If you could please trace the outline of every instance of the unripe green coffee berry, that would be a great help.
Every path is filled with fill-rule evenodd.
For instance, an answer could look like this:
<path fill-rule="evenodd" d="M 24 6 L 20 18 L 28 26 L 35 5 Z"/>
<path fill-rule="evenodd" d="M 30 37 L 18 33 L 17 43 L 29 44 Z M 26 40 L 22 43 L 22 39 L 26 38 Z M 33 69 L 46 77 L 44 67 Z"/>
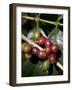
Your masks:
<path fill-rule="evenodd" d="M 25 57 L 26 59 L 30 59 L 32 56 L 32 54 L 30 53 L 25 53 Z"/>
<path fill-rule="evenodd" d="M 38 40 L 41 34 L 40 35 L 40 31 L 36 31 L 35 34 L 35 39 Z"/>
<path fill-rule="evenodd" d="M 43 71 L 48 71 L 49 65 L 49 61 L 47 60 L 45 60 L 42 65 Z"/>

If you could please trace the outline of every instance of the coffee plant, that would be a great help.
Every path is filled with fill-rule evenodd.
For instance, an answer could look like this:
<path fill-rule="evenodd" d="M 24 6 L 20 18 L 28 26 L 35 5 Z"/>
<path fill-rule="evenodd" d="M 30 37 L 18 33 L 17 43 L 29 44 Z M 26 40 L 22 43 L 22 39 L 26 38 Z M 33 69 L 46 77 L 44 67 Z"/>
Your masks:
<path fill-rule="evenodd" d="M 63 75 L 63 15 L 53 14 L 47 14 L 31 13 L 22 13 L 21 18 L 22 18 L 21 20 L 22 24 L 21 26 L 22 32 L 21 30 L 22 34 L 21 47 L 22 63 L 21 68 L 22 72 L 21 75 L 22 77 L 37 76 L 41 76 L 58 75 Z"/>

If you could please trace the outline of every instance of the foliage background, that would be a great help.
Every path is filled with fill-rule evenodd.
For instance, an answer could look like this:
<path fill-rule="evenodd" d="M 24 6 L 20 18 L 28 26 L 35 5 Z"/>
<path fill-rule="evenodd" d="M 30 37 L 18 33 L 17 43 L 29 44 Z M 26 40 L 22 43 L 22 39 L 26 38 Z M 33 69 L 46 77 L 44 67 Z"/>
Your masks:
<path fill-rule="evenodd" d="M 43 63 L 40 61 L 38 63 L 38 58 L 33 55 L 31 59 L 30 60 L 26 60 L 24 53 L 22 51 L 22 74 L 21 72 L 22 77 L 37 76 L 41 76 L 56 75 L 62 75 L 63 73 L 63 72 L 60 68 L 55 65 L 57 64 L 52 65 L 51 63 L 48 70 L 44 72 L 43 72 L 41 67 L 40 69 L 40 65 Z M 48 36 L 55 42 L 57 42 L 57 39 L 59 39 L 63 37 L 63 36 L 62 32 L 63 34 L 63 26 L 57 25 L 59 24 L 54 25 L 49 23 L 41 22 L 40 21 L 37 29 L 41 28 L 44 32 L 46 35 L 47 36 Z M 35 20 L 31 20 L 23 18 L 23 16 L 29 16 L 34 18 L 38 16 L 38 13 L 22 13 L 22 34 L 24 34 L 26 36 L 30 33 L 34 32 L 37 26 L 37 24 Z M 51 21 L 56 23 L 58 20 L 59 18 L 59 22 L 63 24 L 63 15 L 53 14 L 41 14 L 40 12 L 39 18 L 46 20 Z M 57 55 L 60 57 L 61 57 L 63 56 L 62 51 L 63 50 L 60 50 Z M 62 58 L 58 61 L 62 64 L 63 64 L 63 58 Z M 59 37 L 57 38 L 58 35 L 59 36 L 59 33 L 60 31 L 62 35 Z M 26 42 L 22 40 L 22 43 Z M 62 49 L 64 47 L 62 46 L 61 46 Z M 63 43 L 61 44 L 63 45 Z"/>

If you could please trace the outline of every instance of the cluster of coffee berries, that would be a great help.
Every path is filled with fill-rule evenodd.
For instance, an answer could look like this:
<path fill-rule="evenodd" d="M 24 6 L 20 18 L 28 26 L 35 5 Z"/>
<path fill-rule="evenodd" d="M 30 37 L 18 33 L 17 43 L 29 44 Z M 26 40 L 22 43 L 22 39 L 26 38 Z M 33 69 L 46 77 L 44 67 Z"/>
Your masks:
<path fill-rule="evenodd" d="M 32 53 L 31 52 L 32 46 L 29 44 L 24 42 L 21 47 L 22 49 L 22 53 L 23 51 L 26 59 L 30 59 L 32 57 Z"/>
<path fill-rule="evenodd" d="M 27 57 L 27 53 L 31 53 L 30 52 L 34 55 L 38 57 L 40 60 L 45 61 L 43 60 L 48 59 L 50 64 L 54 64 L 56 60 L 56 55 L 58 51 L 58 45 L 53 43 L 52 43 L 50 39 L 47 39 L 43 36 L 41 36 L 38 41 L 37 44 L 38 45 L 44 49 L 42 50 L 38 49 L 40 48 L 34 47 L 28 44 L 24 45 L 23 46 L 23 50 L 26 54 Z M 29 54 L 28 57 L 30 57 Z"/>
<path fill-rule="evenodd" d="M 58 45 L 57 44 L 53 44 L 50 39 L 46 39 L 45 37 L 41 36 L 39 39 L 37 44 L 40 46 L 44 47 L 44 50 L 39 50 L 38 48 L 34 47 L 32 49 L 32 54 L 36 55 L 37 56 L 41 59 L 43 60 L 47 58 L 48 58 L 48 59 L 50 63 L 50 64 L 54 64 L 56 59 L 56 55 L 58 51 Z"/>

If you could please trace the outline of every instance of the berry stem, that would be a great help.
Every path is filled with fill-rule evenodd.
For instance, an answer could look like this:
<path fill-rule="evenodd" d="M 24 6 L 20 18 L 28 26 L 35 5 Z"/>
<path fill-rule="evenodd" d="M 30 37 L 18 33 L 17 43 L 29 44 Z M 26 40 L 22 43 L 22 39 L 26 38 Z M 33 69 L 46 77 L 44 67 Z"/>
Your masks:
<path fill-rule="evenodd" d="M 21 36 L 23 40 L 24 40 L 30 44 L 31 45 L 38 48 L 38 49 L 43 50 L 43 48 L 42 48 L 36 44 L 32 41 L 27 38 L 26 36 L 22 34 L 22 36 Z"/>
<path fill-rule="evenodd" d="M 56 22 L 51 21 L 42 19 L 39 19 L 40 22 L 43 22 L 48 23 L 54 25 L 56 25 Z M 31 20 L 35 20 L 36 19 L 30 16 L 22 16 L 22 18 Z M 63 26 L 63 24 L 58 22 L 58 25 Z"/>
<path fill-rule="evenodd" d="M 62 70 L 63 70 L 63 66 L 58 62 L 55 64 Z"/>

